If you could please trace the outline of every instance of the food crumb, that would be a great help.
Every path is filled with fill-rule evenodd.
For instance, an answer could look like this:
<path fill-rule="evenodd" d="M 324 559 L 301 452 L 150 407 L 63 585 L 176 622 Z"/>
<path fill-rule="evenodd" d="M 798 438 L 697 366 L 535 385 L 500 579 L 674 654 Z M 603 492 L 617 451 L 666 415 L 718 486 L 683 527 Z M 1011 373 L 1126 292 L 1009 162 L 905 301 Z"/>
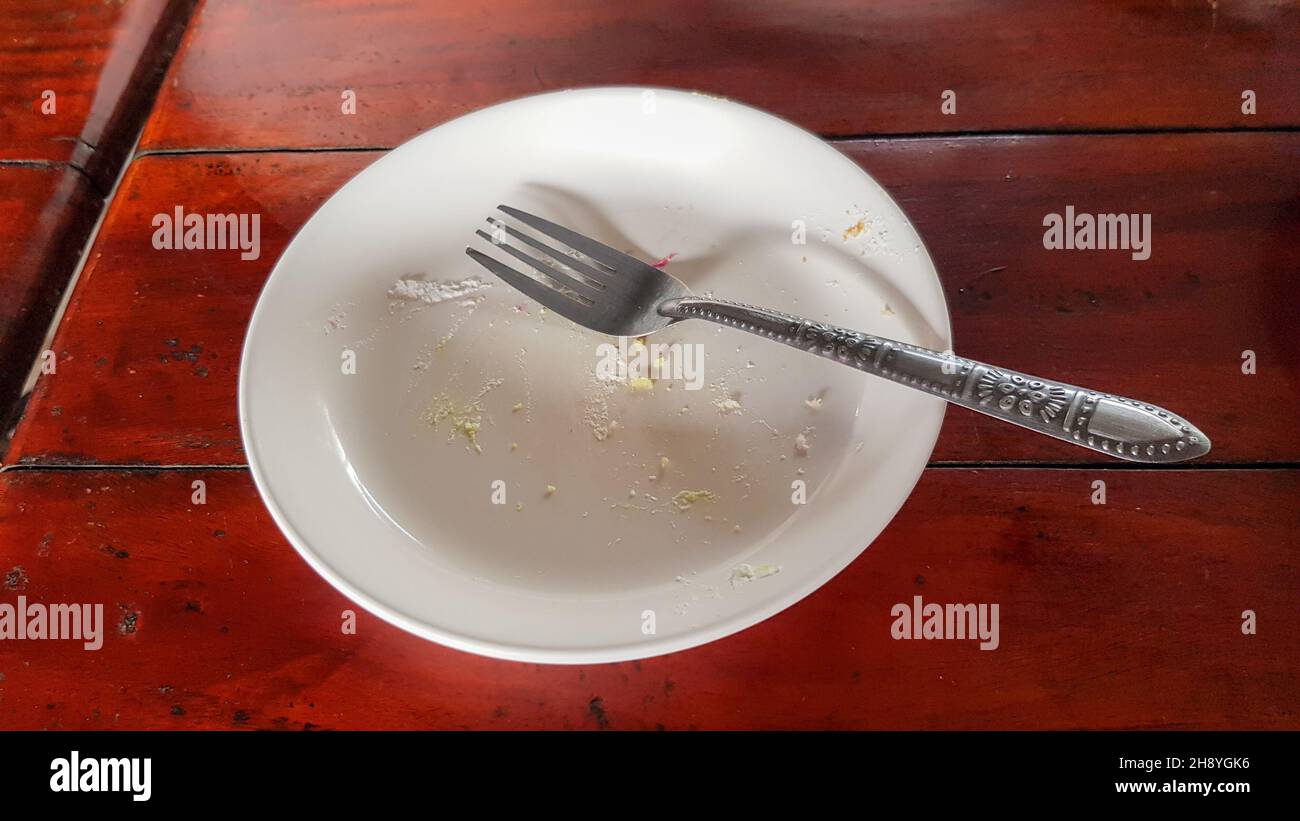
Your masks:
<path fill-rule="evenodd" d="M 515 507 L 515 508 L 517 512 L 521 512 L 525 506 L 521 503 L 517 503 Z"/>
<path fill-rule="evenodd" d="M 450 423 L 452 439 L 458 431 L 462 434 L 476 453 L 483 453 L 477 437 L 482 425 L 483 410 L 481 400 L 489 392 L 503 383 L 504 379 L 491 379 L 486 382 L 481 390 L 469 401 L 458 405 L 444 393 L 436 397 L 421 417 L 429 426 L 436 429 L 444 420 Z"/>
<path fill-rule="evenodd" d="M 702 501 L 712 503 L 717 501 L 717 496 L 712 491 L 706 490 L 682 490 L 675 495 L 672 500 L 673 505 L 680 511 L 684 511 L 688 510 L 696 503 Z"/>
<path fill-rule="evenodd" d="M 810 411 L 815 412 L 820 411 L 822 407 L 823 399 L 821 396 L 817 396 L 806 399 L 804 403 Z"/>
<path fill-rule="evenodd" d="M 514 404 L 512 408 L 512 412 L 515 413 L 522 411 L 524 408 L 524 404 L 521 402 L 519 402 Z"/>
<path fill-rule="evenodd" d="M 324 324 L 324 331 L 326 335 L 338 330 L 342 330 L 347 328 L 347 312 L 340 306 L 336 305 L 333 310 L 332 314 L 327 318 Z"/>
<path fill-rule="evenodd" d="M 555 494 L 557 489 L 555 485 L 548 484 L 545 489 L 544 496 L 545 498 L 549 498 Z"/>
<path fill-rule="evenodd" d="M 881 311 L 882 316 L 891 317 L 895 315 L 895 312 L 889 304 L 885 303 Z"/>
<path fill-rule="evenodd" d="M 759 579 L 768 577 L 779 573 L 783 568 L 779 565 L 765 564 L 753 565 L 742 563 L 733 568 L 731 576 L 731 583 L 734 588 L 744 584 Z"/>
<path fill-rule="evenodd" d="M 741 405 L 735 398 L 728 397 L 713 401 L 720 414 L 727 415 L 735 413 L 740 413 L 742 408 Z"/>
<path fill-rule="evenodd" d="M 801 456 L 807 456 L 811 446 L 811 435 L 816 429 L 809 426 L 796 436 L 794 445 L 796 453 Z"/>
<path fill-rule="evenodd" d="M 458 280 L 447 280 L 439 281 L 409 278 L 399 279 L 387 293 L 391 299 L 420 302 L 427 304 L 437 304 L 448 301 L 463 301 L 465 297 L 476 294 L 492 285 L 477 276 L 471 276 Z"/>
<path fill-rule="evenodd" d="M 453 435 L 457 432 L 461 433 L 477 453 L 483 453 L 477 438 L 478 433 L 481 428 L 482 411 L 477 402 L 467 404 L 462 407 L 458 407 L 444 395 L 425 413 L 425 420 L 432 427 L 436 427 L 443 421 L 450 422 Z"/>

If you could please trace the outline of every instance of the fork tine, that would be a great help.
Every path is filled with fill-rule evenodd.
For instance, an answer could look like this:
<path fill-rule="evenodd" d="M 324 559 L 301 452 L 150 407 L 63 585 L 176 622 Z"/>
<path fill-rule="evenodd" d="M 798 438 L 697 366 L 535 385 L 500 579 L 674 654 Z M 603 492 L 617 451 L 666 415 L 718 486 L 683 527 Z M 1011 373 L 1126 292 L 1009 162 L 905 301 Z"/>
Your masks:
<path fill-rule="evenodd" d="M 591 301 L 589 295 L 599 295 L 601 288 L 564 271 L 558 269 L 510 245 L 497 242 L 488 234 L 481 230 L 476 230 L 476 235 L 494 244 L 497 248 L 510 255 L 538 273 L 546 280 L 550 281 L 557 290 L 573 292 L 589 302 Z"/>
<path fill-rule="evenodd" d="M 538 231 L 575 249 L 609 268 L 616 273 L 637 272 L 641 267 L 652 268 L 648 264 L 631 256 L 542 218 L 505 205 L 497 205 L 499 210 L 517 219 Z"/>
<path fill-rule="evenodd" d="M 503 230 L 510 236 L 532 247 L 553 259 L 560 264 L 576 272 L 579 276 L 590 280 L 590 285 L 599 288 L 605 288 L 613 273 L 604 267 L 599 268 L 589 265 L 522 232 L 493 217 L 489 217 L 487 221 L 496 228 Z"/>
<path fill-rule="evenodd" d="M 519 272 L 495 259 L 467 246 L 466 254 L 505 282 L 538 302 L 545 307 L 577 323 L 590 326 L 598 317 L 593 305 L 583 303 L 567 294 L 536 279 Z"/>

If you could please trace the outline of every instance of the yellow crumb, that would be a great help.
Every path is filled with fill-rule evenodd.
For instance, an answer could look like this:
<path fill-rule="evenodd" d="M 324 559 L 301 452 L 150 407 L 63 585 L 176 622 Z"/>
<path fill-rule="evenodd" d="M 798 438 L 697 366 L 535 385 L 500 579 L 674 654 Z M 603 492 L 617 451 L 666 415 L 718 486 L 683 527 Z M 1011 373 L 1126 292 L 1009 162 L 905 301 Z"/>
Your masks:
<path fill-rule="evenodd" d="M 478 400 L 459 406 L 444 395 L 437 398 L 424 415 L 426 423 L 435 428 L 445 421 L 450 423 L 453 434 L 457 432 L 461 433 L 478 454 L 483 452 L 478 440 L 477 436 L 482 424 L 482 410 Z"/>
<path fill-rule="evenodd" d="M 673 497 L 672 502 L 679 510 L 684 511 L 689 509 L 696 503 L 702 501 L 712 503 L 717 501 L 716 494 L 708 490 L 684 490 L 679 492 Z"/>

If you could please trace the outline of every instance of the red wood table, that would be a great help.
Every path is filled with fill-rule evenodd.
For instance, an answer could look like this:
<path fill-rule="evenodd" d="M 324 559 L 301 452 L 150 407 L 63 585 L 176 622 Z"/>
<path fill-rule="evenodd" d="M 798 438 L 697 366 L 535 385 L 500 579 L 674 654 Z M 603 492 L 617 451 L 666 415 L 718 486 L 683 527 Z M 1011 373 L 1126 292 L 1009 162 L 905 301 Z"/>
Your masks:
<path fill-rule="evenodd" d="M 194 3 L 189 0 L 138 0 L 128 5 L 100 0 L 17 0 L 6 4 L 0 22 L 0 427 L 6 428 L 8 416 L 100 210 L 141 127 L 165 65 Z"/>
<path fill-rule="evenodd" d="M 746 3 L 549 4 L 367 6 L 330 2 L 211 2 L 194 16 L 54 339 L 58 370 L 39 380 L 0 471 L 0 561 L 9 591 L 42 601 L 105 601 L 114 629 L 96 653 L 57 642 L 0 643 L 0 726 L 34 728 L 748 728 L 1294 728 L 1299 726 L 1300 439 L 1288 411 L 1300 397 L 1292 289 L 1300 224 L 1300 12 L 1294 4 L 999 4 Z M 1075 378 L 1185 410 L 1216 442 L 1210 458 L 1179 469 L 1128 468 L 954 409 L 915 494 L 873 547 L 818 593 L 755 628 L 701 648 L 635 663 L 560 668 L 493 661 L 431 645 L 363 614 L 356 636 L 339 632 L 339 612 L 352 606 L 299 560 L 264 510 L 247 472 L 234 406 L 240 345 L 259 289 L 284 245 L 328 194 L 390 147 L 423 129 L 479 106 L 543 89 L 610 82 L 694 87 L 766 107 L 824 135 L 890 189 L 919 228 L 940 270 L 961 352 L 1050 374 L 1067 361 Z M 1003 644 L 989 653 L 968 642 L 900 642 L 890 638 L 891 607 L 920 594 L 929 602 L 1000 602 Z M 1044 250 L 1042 216 L 1065 207 L 1152 214 L 1153 256 Z M 154 252 L 150 219 L 181 204 L 190 212 L 260 212 L 263 250 L 255 262 L 226 251 Z M 193 480 L 207 482 L 207 504 L 191 504 Z M 941 113 L 944 91 L 955 91 L 956 114 Z M 1093 504 L 1094 481 L 1106 482 L 1107 504 Z M 355 93 L 355 115 L 341 109 L 344 92 Z"/>

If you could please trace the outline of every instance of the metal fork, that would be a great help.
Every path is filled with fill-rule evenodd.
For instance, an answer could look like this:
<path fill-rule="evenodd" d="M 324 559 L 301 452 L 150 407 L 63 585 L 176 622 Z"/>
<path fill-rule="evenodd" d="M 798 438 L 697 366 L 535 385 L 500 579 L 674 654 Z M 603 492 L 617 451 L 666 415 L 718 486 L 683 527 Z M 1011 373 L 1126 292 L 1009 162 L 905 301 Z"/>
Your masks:
<path fill-rule="evenodd" d="M 532 271 L 527 275 L 469 246 L 465 253 L 505 282 L 573 322 L 599 332 L 626 337 L 644 336 L 686 319 L 703 319 L 759 335 L 940 397 L 949 402 L 1043 434 L 1122 459 L 1151 463 L 1172 463 L 1196 458 L 1210 452 L 1210 439 L 1186 420 L 1158 406 L 1051 380 L 780 312 L 725 300 L 693 296 L 683 283 L 663 270 L 540 217 L 501 204 L 499 211 L 551 241 L 545 241 L 518 229 L 499 217 L 488 217 L 491 233 L 479 229 L 476 234 Z"/>

